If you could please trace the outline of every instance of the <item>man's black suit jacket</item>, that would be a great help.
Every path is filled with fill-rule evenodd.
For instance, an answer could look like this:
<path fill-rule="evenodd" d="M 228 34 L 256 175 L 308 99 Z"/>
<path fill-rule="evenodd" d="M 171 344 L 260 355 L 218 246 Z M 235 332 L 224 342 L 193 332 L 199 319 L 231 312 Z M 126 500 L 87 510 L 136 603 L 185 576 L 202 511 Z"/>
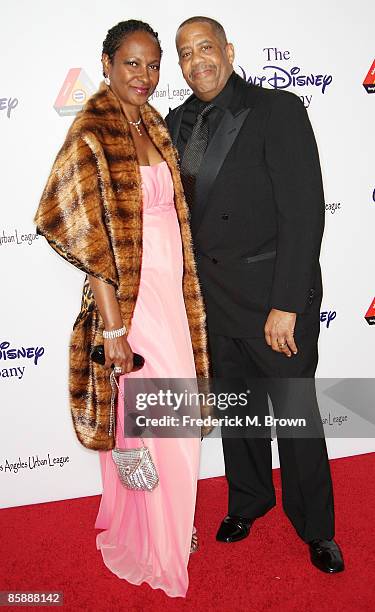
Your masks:
<path fill-rule="evenodd" d="M 199 276 L 206 305 L 209 332 L 234 337 L 259 337 L 264 335 L 264 324 L 271 308 L 297 313 L 296 333 L 318 322 L 322 290 L 319 256 L 324 224 L 324 198 L 318 152 L 308 115 L 300 99 L 290 92 L 264 89 L 247 83 L 235 74 L 234 91 L 231 102 L 209 143 L 197 177 L 195 201 L 191 211 L 191 223 Z M 169 112 L 166 121 L 176 147 L 184 108 L 190 98 L 185 103 Z"/>

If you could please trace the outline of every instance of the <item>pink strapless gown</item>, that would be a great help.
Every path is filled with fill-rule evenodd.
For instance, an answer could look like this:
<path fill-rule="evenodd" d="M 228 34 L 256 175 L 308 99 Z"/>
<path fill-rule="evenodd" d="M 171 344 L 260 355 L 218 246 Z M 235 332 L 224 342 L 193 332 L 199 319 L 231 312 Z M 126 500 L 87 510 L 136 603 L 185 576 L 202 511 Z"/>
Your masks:
<path fill-rule="evenodd" d="M 95 528 L 106 530 L 97 535 L 97 548 L 101 550 L 105 565 L 119 577 L 138 585 L 145 581 L 153 588 L 163 589 L 170 597 L 185 596 L 188 586 L 188 564 L 194 516 L 200 447 L 200 440 L 196 438 L 177 439 L 148 438 L 144 441 L 150 450 L 160 478 L 158 486 L 151 492 L 127 490 L 119 481 L 110 451 L 100 453 L 103 484 L 103 492 Z M 141 166 L 143 194 L 143 252 L 140 287 L 128 339 L 132 349 L 145 357 L 145 364 L 142 369 L 124 377 L 170 378 L 195 378 L 195 367 L 182 289 L 183 259 L 179 225 L 174 205 L 173 185 L 166 161 L 153 166 Z M 139 438 L 123 438 L 123 411 L 118 405 L 116 443 L 121 448 L 140 446 Z"/>

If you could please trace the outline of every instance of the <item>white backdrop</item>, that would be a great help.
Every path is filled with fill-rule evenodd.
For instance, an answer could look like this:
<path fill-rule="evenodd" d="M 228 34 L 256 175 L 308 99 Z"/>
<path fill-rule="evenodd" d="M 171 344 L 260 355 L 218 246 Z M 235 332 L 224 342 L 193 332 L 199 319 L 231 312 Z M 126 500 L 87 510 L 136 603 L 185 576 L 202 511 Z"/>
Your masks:
<path fill-rule="evenodd" d="M 98 455 L 82 447 L 76 440 L 71 423 L 67 393 L 68 342 L 72 324 L 79 309 L 83 274 L 58 257 L 41 238 L 36 238 L 32 220 L 51 164 L 73 118 L 69 109 L 95 90 L 101 79 L 100 49 L 108 28 L 127 18 L 140 18 L 150 23 L 159 33 L 164 51 L 160 83 L 152 102 L 163 114 L 183 101 L 189 93 L 180 73 L 174 46 L 175 29 L 182 20 L 202 11 L 222 22 L 236 50 L 235 71 L 267 87 L 287 87 L 303 98 L 313 124 L 320 151 L 326 198 L 326 228 L 321 257 L 325 291 L 322 307 L 319 377 L 371 377 L 373 373 L 373 342 L 375 330 L 364 318 L 374 298 L 373 256 L 375 208 L 374 197 L 375 179 L 370 163 L 374 140 L 374 94 L 367 93 L 362 83 L 375 58 L 370 24 L 375 21 L 375 6 L 372 0 L 272 1 L 251 8 L 251 4 L 235 0 L 219 8 L 216 0 L 190 1 L 185 7 L 173 1 L 155 2 L 144 0 L 139 11 L 121 0 L 97 1 L 16 0 L 2 4 L 0 11 L 1 61 L 0 74 L 0 135 L 1 198 L 0 251 L 2 279 L 0 353 L 1 439 L 0 458 L 0 507 L 91 495 L 102 491 Z M 220 440 L 204 440 L 200 477 L 223 474 Z M 328 439 L 331 458 L 375 450 L 375 439 Z M 68 73 L 71 80 L 55 104 Z M 309 74 L 310 82 L 291 80 Z M 275 445 L 274 466 L 278 465 Z"/>

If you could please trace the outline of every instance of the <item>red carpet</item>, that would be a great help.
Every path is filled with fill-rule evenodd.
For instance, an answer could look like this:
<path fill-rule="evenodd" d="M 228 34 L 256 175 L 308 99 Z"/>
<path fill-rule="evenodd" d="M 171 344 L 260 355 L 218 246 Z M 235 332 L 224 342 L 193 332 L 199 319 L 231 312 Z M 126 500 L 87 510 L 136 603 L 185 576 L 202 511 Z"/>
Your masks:
<path fill-rule="evenodd" d="M 335 493 L 337 530 L 336 538 L 345 552 L 346 572 L 333 576 L 322 574 L 309 563 L 307 545 L 299 539 L 280 508 L 280 479 L 278 470 L 274 472 L 279 502 L 277 507 L 255 523 L 249 538 L 233 545 L 215 543 L 215 532 L 226 511 L 226 483 L 224 477 L 200 481 L 196 522 L 200 538 L 200 550 L 192 556 L 189 567 L 190 585 L 186 599 L 170 599 L 160 591 L 154 591 L 146 585 L 133 586 L 111 574 L 103 564 L 100 552 L 96 550 L 94 525 L 99 500 L 99 496 L 0 510 L 1 546 L 1 567 L 0 590 L 63 590 L 65 603 L 61 610 L 118 611 L 126 610 L 131 612 L 180 610 L 237 612 L 274 610 L 280 612 L 358 612 L 375 610 L 375 520 L 374 509 L 375 453 L 331 461 Z"/>

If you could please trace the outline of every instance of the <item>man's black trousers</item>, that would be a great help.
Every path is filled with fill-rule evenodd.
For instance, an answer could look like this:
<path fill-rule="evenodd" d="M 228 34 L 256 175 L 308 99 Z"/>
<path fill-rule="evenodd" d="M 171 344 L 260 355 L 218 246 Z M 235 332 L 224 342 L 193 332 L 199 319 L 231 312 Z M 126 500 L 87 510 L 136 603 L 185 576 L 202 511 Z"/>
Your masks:
<path fill-rule="evenodd" d="M 312 437 L 307 437 L 299 431 L 287 435 L 279 428 L 277 432 L 282 484 L 282 500 L 284 510 L 300 537 L 307 542 L 316 539 L 330 539 L 334 537 L 334 509 L 332 483 L 325 441 L 315 391 L 314 377 L 318 359 L 317 345 L 320 327 L 316 325 L 295 335 L 298 353 L 289 358 L 272 350 L 266 343 L 264 338 L 233 338 L 210 333 L 209 338 L 213 372 L 220 390 L 234 390 L 232 380 L 248 381 L 251 392 L 249 404 L 245 409 L 250 415 L 258 414 L 261 420 L 268 411 L 267 392 L 271 400 L 275 418 L 292 416 L 306 417 L 313 433 Z M 269 429 L 260 427 L 254 434 L 248 432 L 242 438 L 229 427 L 222 427 L 222 437 L 226 475 L 229 486 L 229 514 L 253 519 L 261 516 L 275 505 L 275 493 L 272 477 L 272 456 Z"/>

